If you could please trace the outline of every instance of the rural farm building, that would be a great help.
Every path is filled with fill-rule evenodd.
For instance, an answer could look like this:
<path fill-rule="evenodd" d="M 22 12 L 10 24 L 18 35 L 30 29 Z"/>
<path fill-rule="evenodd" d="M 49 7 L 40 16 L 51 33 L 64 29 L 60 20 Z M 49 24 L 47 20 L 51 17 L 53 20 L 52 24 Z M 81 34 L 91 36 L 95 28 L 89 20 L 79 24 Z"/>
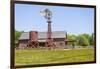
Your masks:
<path fill-rule="evenodd" d="M 18 44 L 19 44 L 19 48 L 22 48 L 27 46 L 29 40 L 31 40 L 31 39 L 35 41 L 38 41 L 40 47 L 41 46 L 45 46 L 45 44 L 47 36 L 47 32 L 41 32 L 33 31 L 29 31 L 31 32 L 26 32 L 22 33 L 22 34 L 19 39 Z M 53 43 L 54 42 L 57 47 L 58 45 L 58 48 L 64 48 L 66 40 L 66 32 L 64 31 L 56 31 L 52 32 Z"/>

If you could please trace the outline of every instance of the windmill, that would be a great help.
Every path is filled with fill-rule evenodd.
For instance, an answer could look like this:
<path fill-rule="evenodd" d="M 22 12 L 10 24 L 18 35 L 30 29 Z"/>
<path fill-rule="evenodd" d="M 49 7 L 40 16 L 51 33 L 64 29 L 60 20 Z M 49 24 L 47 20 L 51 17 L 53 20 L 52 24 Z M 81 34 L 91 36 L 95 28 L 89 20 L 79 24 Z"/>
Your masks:
<path fill-rule="evenodd" d="M 46 20 L 47 18 L 48 27 L 47 36 L 45 46 L 50 48 L 55 46 L 54 41 L 53 43 L 52 33 L 51 24 L 52 12 L 48 9 L 43 10 L 45 11 L 40 11 L 40 12 L 45 18 Z"/>

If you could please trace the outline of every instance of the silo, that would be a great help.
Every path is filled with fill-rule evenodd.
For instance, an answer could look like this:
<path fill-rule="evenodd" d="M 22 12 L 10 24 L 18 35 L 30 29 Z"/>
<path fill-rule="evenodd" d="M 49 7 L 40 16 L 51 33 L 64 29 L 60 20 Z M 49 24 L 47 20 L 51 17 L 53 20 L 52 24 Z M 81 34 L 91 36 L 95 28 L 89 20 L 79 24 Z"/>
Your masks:
<path fill-rule="evenodd" d="M 38 41 L 38 32 L 36 31 L 30 31 L 29 36 L 29 40 L 32 41 Z"/>

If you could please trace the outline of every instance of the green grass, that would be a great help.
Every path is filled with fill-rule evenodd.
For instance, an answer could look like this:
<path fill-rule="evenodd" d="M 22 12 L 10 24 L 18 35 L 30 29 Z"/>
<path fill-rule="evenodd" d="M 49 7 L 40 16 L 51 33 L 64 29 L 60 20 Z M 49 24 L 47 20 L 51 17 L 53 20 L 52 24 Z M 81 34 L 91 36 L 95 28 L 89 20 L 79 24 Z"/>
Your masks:
<path fill-rule="evenodd" d="M 15 65 L 27 65 L 40 64 L 44 64 L 59 63 L 63 63 L 78 62 L 83 62 L 90 61 L 94 61 L 94 50 L 92 49 L 82 49 L 68 50 L 39 50 L 32 49 L 28 50 L 16 50 L 15 53 Z"/>

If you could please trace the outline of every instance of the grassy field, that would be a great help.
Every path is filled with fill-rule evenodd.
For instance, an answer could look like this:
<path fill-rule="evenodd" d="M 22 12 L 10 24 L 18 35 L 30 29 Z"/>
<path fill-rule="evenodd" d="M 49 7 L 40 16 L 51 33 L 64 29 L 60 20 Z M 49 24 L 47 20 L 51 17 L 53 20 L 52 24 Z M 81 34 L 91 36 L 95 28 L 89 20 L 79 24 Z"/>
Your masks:
<path fill-rule="evenodd" d="M 43 64 L 58 63 L 65 63 L 74 62 L 78 62 L 93 61 L 94 59 L 94 50 L 92 49 L 80 49 L 66 50 L 37 50 L 32 49 L 28 50 L 16 50 L 15 53 L 15 65 L 30 65 L 39 64 Z"/>

